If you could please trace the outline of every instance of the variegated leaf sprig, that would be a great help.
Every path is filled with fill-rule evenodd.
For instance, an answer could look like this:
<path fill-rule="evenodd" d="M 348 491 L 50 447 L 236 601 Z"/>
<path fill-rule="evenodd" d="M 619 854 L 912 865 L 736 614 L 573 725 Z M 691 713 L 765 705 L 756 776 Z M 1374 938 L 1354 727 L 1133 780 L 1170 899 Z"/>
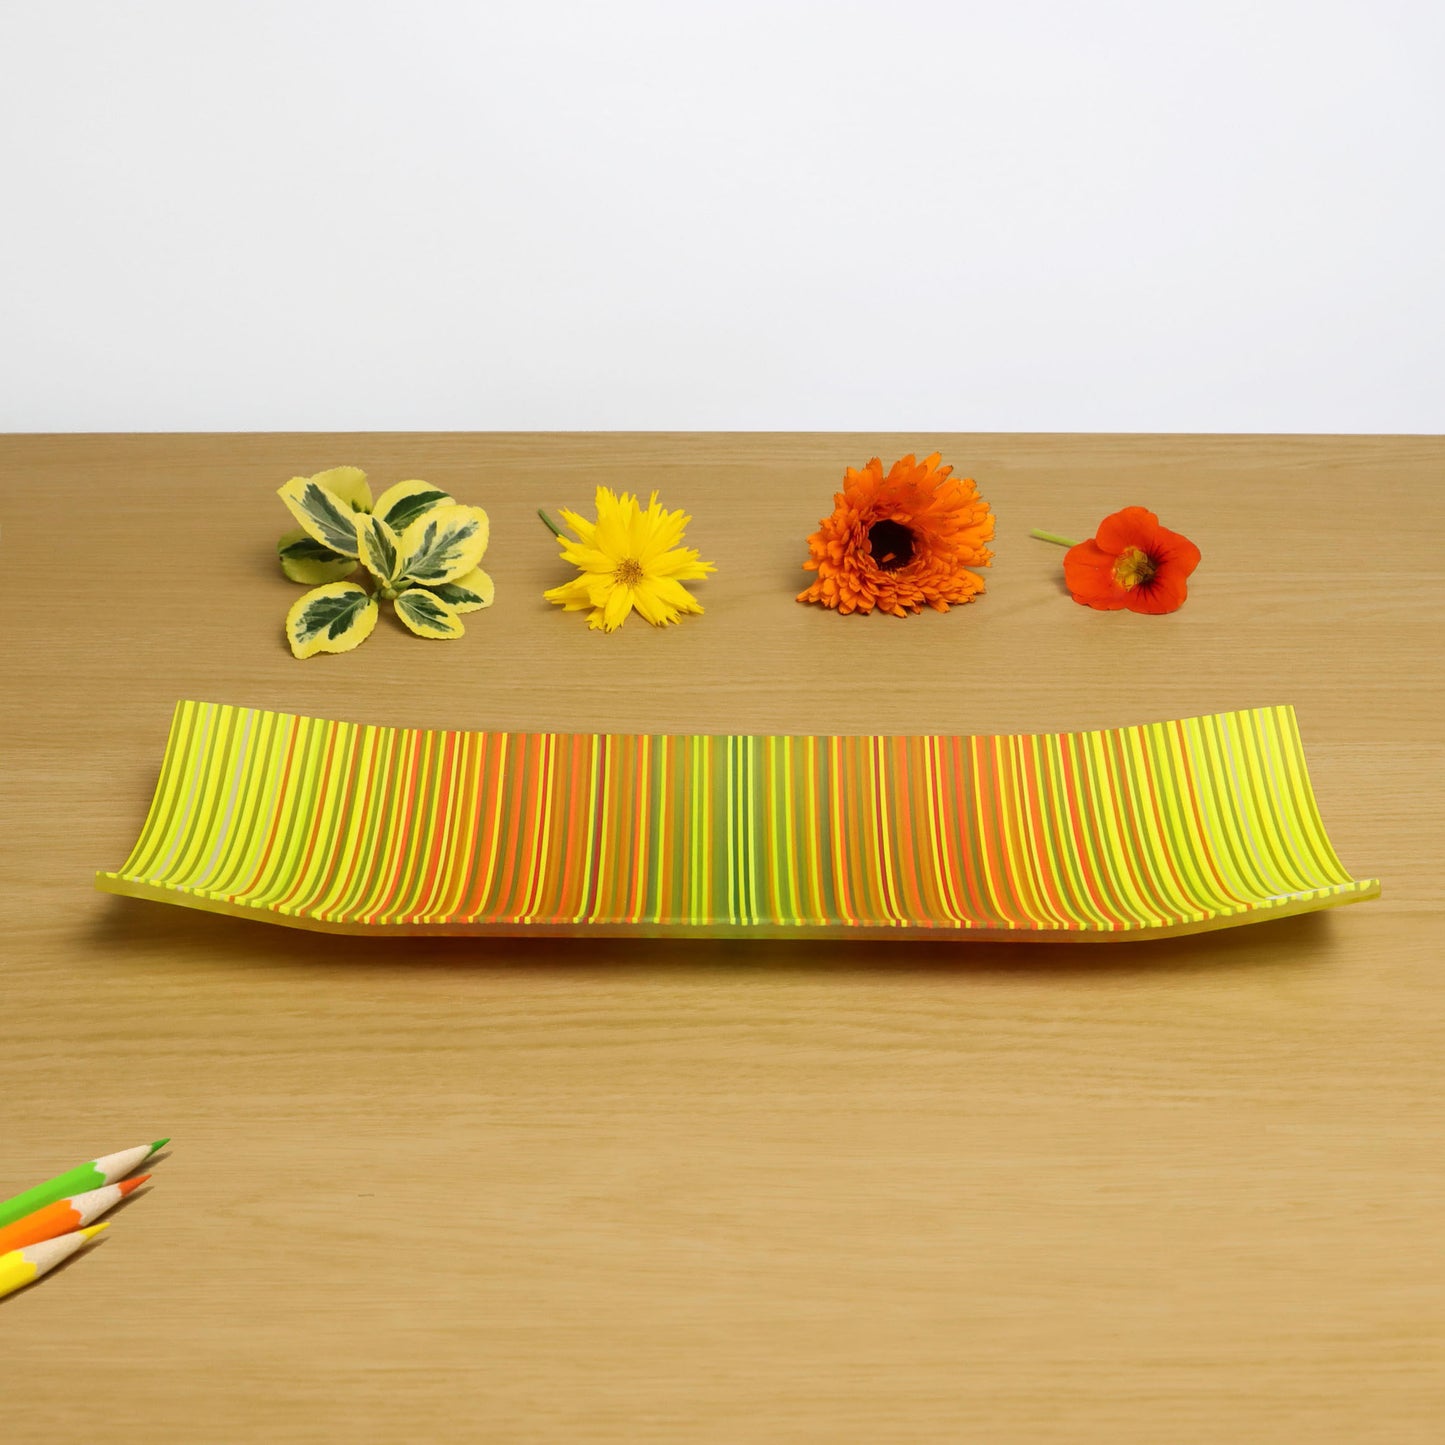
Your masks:
<path fill-rule="evenodd" d="M 277 491 L 301 527 L 282 536 L 277 547 L 283 573 L 293 581 L 314 587 L 292 606 L 286 618 L 286 637 L 296 658 L 351 651 L 373 632 L 379 613 L 379 600 L 392 600 L 398 617 L 414 634 L 443 640 L 464 634 L 460 615 L 492 605 L 494 582 L 479 566 L 489 539 L 489 518 L 483 509 L 458 504 L 450 495 L 419 479 L 399 482 L 373 501 L 364 471 L 342 466 L 309 477 L 294 477 Z M 371 591 L 349 579 L 361 566 L 371 583 Z"/>

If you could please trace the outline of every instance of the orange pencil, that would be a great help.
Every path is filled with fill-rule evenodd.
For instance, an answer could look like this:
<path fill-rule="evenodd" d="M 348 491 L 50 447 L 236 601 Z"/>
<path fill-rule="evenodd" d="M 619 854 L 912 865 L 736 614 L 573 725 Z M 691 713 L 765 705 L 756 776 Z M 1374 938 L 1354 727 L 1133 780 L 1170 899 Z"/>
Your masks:
<path fill-rule="evenodd" d="M 46 1206 L 0 1229 L 0 1255 L 83 1228 L 112 1208 L 152 1176 L 144 1175 L 82 1193 Z"/>

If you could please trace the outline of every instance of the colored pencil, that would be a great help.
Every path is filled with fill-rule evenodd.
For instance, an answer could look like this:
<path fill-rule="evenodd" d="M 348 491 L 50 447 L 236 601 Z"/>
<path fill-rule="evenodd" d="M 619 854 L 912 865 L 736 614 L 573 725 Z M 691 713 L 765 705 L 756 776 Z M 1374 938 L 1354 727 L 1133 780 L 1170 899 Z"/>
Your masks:
<path fill-rule="evenodd" d="M 13 1224 L 0 1229 L 0 1255 L 78 1230 L 90 1224 L 151 1178 L 148 1173 L 47 1205 Z"/>
<path fill-rule="evenodd" d="M 141 1146 L 98 1158 L 81 1165 L 0 1203 L 0 1227 L 8 1226 L 44 1207 L 76 1195 L 120 1181 L 162 1148 L 169 1140 L 163 1139 L 147 1146 Z"/>
<path fill-rule="evenodd" d="M 102 1223 L 35 1244 L 0 1256 L 0 1298 L 24 1287 L 48 1272 L 72 1256 L 97 1234 L 108 1228 L 109 1223 Z"/>

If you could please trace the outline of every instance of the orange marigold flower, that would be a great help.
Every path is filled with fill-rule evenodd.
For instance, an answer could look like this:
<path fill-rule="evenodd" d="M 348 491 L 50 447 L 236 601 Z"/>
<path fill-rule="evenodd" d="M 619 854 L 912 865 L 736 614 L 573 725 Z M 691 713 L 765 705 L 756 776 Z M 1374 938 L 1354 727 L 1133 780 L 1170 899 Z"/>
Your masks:
<path fill-rule="evenodd" d="M 818 578 L 797 597 L 800 602 L 816 602 L 843 613 L 870 612 L 875 607 L 900 617 L 920 611 L 923 603 L 944 612 L 986 590 L 983 578 L 966 568 L 990 565 L 993 553 L 983 544 L 994 536 L 994 517 L 971 478 L 951 478 L 952 467 L 940 465 L 941 455 L 935 452 L 919 464 L 911 454 L 894 463 L 885 477 L 880 459 L 874 457 L 862 471 L 848 468 L 832 514 L 820 522 L 820 530 L 808 538 L 810 557 L 803 568 L 818 572 Z"/>
<path fill-rule="evenodd" d="M 1187 580 L 1202 558 L 1198 547 L 1185 536 L 1162 527 L 1156 515 L 1143 507 L 1131 506 L 1108 516 L 1100 524 L 1093 539 L 1073 545 L 1063 559 L 1065 579 L 1075 602 L 1101 610 L 1125 610 L 1158 615 L 1179 609 L 1187 598 Z"/>

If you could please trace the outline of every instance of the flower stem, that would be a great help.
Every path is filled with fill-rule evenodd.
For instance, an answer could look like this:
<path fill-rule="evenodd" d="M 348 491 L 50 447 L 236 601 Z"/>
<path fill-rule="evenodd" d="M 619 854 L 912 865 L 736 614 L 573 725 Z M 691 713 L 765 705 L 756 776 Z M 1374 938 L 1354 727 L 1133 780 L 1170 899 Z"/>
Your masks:
<path fill-rule="evenodd" d="M 555 536 L 560 538 L 562 534 L 560 530 L 544 510 L 539 507 L 538 512 L 539 517 L 553 534 Z"/>
<path fill-rule="evenodd" d="M 1050 532 L 1037 529 L 1032 529 L 1029 536 L 1067 547 L 1072 547 L 1079 544 L 1073 540 Z"/>

